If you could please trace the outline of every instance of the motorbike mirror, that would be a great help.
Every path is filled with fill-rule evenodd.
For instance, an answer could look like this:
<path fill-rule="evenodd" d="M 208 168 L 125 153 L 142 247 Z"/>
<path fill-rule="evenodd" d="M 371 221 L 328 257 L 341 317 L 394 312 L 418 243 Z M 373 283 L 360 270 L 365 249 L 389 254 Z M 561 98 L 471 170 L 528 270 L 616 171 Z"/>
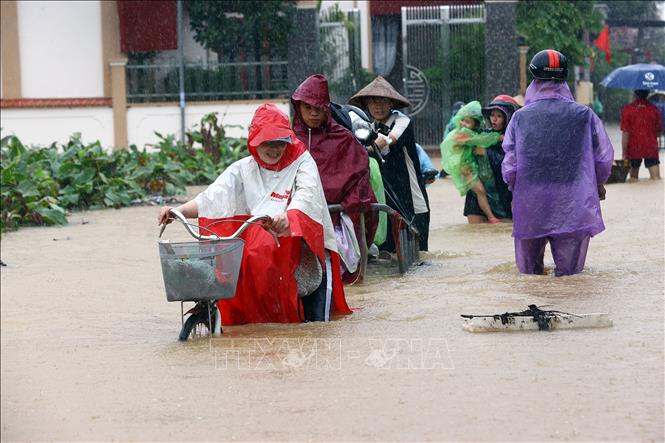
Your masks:
<path fill-rule="evenodd" d="M 368 122 L 372 121 L 371 120 L 363 110 L 352 105 L 344 105 L 343 107 L 347 112 L 352 120 L 360 118 Z"/>
<path fill-rule="evenodd" d="M 361 119 L 356 119 L 358 120 L 353 121 L 353 132 L 355 137 L 363 144 L 368 144 L 371 142 L 370 137 L 372 133 L 371 128 L 369 123 Z"/>

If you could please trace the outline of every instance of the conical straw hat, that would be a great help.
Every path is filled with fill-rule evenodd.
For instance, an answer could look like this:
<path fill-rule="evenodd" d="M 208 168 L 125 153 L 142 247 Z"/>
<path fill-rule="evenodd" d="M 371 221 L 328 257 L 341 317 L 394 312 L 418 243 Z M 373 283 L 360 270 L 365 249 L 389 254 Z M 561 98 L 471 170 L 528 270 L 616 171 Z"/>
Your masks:
<path fill-rule="evenodd" d="M 363 98 L 372 97 L 384 97 L 392 100 L 394 108 L 402 108 L 411 106 L 410 102 L 400 94 L 399 94 L 387 80 L 381 76 L 379 76 L 349 99 L 349 103 L 356 106 L 362 107 Z"/>

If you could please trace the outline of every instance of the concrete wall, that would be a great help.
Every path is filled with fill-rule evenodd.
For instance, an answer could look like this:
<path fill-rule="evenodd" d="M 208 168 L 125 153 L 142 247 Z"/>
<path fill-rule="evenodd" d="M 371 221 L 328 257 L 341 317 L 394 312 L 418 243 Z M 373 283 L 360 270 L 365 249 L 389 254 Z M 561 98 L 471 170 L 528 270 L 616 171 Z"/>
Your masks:
<path fill-rule="evenodd" d="M 82 108 L 2 109 L 0 121 L 3 136 L 13 133 L 26 145 L 49 145 L 54 142 L 65 143 L 74 132 L 80 132 L 84 142 L 89 143 L 99 140 L 103 146 L 109 148 L 114 145 L 112 108 L 80 107 Z M 134 144 L 139 147 L 155 145 L 158 141 L 153 132 L 159 132 L 165 135 L 174 134 L 179 138 L 180 118 L 179 108 L 174 104 L 166 105 L 137 105 L 129 107 L 127 116 L 128 138 L 129 144 Z M 186 127 L 190 129 L 199 122 L 202 116 L 211 112 L 218 112 L 219 118 L 225 125 L 237 125 L 241 127 L 227 128 L 227 136 L 232 137 L 246 137 L 249 124 L 256 109 L 263 101 L 227 102 L 192 104 L 187 107 L 186 120 Z M 288 115 L 289 109 L 288 102 L 284 101 L 273 102 Z"/>
<path fill-rule="evenodd" d="M 169 134 L 175 134 L 179 138 L 180 128 L 180 112 L 177 106 L 173 105 L 155 106 L 156 105 L 142 106 L 134 105 L 129 108 L 127 118 L 129 143 L 139 146 L 149 146 L 159 141 L 153 132 L 158 132 L 164 135 Z M 251 119 L 256 109 L 263 101 L 248 102 L 192 103 L 188 105 L 185 120 L 185 126 L 190 129 L 199 124 L 203 115 L 212 112 L 218 112 L 218 119 L 223 125 L 240 126 L 238 127 L 227 127 L 226 134 L 230 137 L 246 137 Z M 273 102 L 288 115 L 289 111 L 288 101 Z"/>
<path fill-rule="evenodd" d="M 17 5 L 21 74 L 21 97 L 26 98 L 49 98 L 100 97 L 104 96 L 101 15 L 101 5 L 99 1 L 19 1 Z"/>
<path fill-rule="evenodd" d="M 100 108 L 83 107 L 79 108 L 49 108 L 3 109 L 1 113 L 0 124 L 3 136 L 13 133 L 26 145 L 49 145 L 54 142 L 65 143 L 74 132 L 80 132 L 85 143 L 89 143 L 99 140 L 103 146 L 108 147 L 112 146 L 114 138 L 113 133 L 113 117 L 111 108 Z"/>

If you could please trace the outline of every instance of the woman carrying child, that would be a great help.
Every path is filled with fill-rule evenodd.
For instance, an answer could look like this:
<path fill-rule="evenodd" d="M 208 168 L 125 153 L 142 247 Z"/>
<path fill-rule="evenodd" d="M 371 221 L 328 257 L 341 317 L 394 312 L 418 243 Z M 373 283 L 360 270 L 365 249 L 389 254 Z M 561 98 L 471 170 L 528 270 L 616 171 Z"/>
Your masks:
<path fill-rule="evenodd" d="M 348 103 L 367 109 L 374 122 L 374 128 L 378 130 L 379 136 L 375 142 L 380 151 L 384 161 L 381 165 L 381 172 L 385 188 L 387 204 L 398 212 L 408 223 L 412 223 L 419 233 L 420 250 L 424 251 L 428 250 L 428 239 L 430 216 L 428 198 L 418 156 L 413 128 L 409 117 L 396 109 L 410 106 L 409 101 L 396 91 L 388 81 L 379 76 L 351 98 Z M 395 251 L 393 236 L 388 235 L 386 242 L 379 248 L 390 251 Z"/>
<path fill-rule="evenodd" d="M 493 212 L 489 203 L 486 190 L 478 175 L 478 163 L 474 155 L 474 149 L 479 147 L 484 148 L 491 146 L 499 142 L 501 138 L 501 134 L 497 132 L 481 132 L 484 122 L 480 102 L 472 101 L 463 106 L 454 117 L 455 129 L 448 134 L 441 144 L 442 162 L 444 169 L 451 177 L 461 196 L 465 196 L 469 191 L 473 191 L 476 196 L 480 208 L 490 224 L 496 224 L 501 222 Z"/>
<path fill-rule="evenodd" d="M 500 141 L 486 148 L 478 147 L 473 150 L 478 166 L 478 174 L 487 194 L 488 201 L 495 216 L 501 219 L 512 219 L 512 195 L 502 178 L 501 167 L 505 154 L 502 148 L 502 139 Z M 482 109 L 483 116 L 491 127 L 484 132 L 494 131 L 503 135 L 512 115 L 520 106 L 510 95 L 499 95 L 486 107 Z M 487 220 L 484 213 L 480 207 L 475 193 L 467 192 L 465 202 L 464 213 L 470 224 L 483 223 Z"/>

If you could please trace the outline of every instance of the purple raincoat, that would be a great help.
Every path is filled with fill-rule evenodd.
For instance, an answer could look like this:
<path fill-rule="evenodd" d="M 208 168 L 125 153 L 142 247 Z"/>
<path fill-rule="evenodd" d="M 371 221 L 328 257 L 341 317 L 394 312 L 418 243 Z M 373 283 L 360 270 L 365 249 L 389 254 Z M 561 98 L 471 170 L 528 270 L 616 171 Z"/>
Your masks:
<path fill-rule="evenodd" d="M 502 147 L 506 153 L 502 166 L 502 175 L 513 195 L 513 237 L 520 239 L 533 239 L 559 234 L 581 233 L 593 236 L 604 230 L 597 185 L 604 184 L 610 175 L 614 154 L 612 145 L 601 121 L 589 107 L 575 103 L 566 82 L 535 80 L 529 85 L 525 95 L 525 106 L 514 114 L 507 128 Z"/>

